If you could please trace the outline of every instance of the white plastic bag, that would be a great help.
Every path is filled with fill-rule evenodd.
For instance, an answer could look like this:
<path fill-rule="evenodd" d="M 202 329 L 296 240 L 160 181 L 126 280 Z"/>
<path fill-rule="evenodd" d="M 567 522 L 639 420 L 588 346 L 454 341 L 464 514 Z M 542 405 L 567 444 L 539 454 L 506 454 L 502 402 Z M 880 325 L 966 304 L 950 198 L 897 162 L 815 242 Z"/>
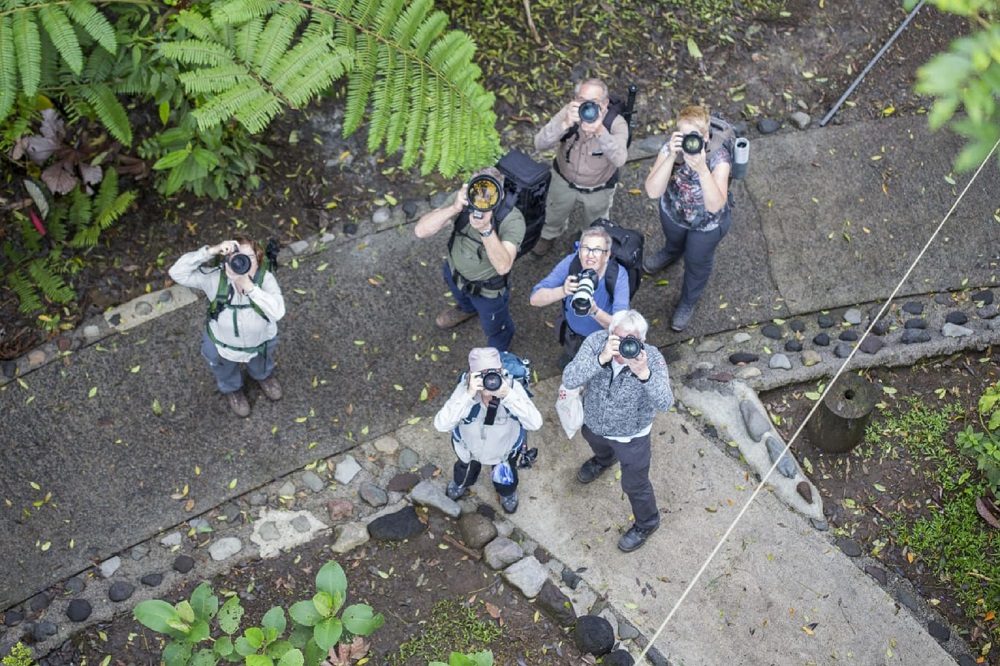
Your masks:
<path fill-rule="evenodd" d="M 562 427 L 568 439 L 572 439 L 583 424 L 584 415 L 582 401 L 582 387 L 575 389 L 568 389 L 560 384 L 556 405 L 556 409 Z"/>

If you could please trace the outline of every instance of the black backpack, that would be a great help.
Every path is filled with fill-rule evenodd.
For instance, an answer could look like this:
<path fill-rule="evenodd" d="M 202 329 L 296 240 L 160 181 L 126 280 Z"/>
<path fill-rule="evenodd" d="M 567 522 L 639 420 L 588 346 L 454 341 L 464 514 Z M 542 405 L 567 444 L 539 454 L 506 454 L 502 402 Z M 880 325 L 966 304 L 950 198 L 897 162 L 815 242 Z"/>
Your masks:
<path fill-rule="evenodd" d="M 494 215 L 494 220 L 502 208 L 501 220 L 515 205 L 521 211 L 525 219 L 525 234 L 518 251 L 517 258 L 524 256 L 534 247 L 538 240 L 545 222 L 545 205 L 551 174 L 549 165 L 538 163 L 520 150 L 514 149 L 502 157 L 497 164 L 497 168 L 503 173 L 505 194 L 504 198 Z"/>
<path fill-rule="evenodd" d="M 636 231 L 624 228 L 605 218 L 599 218 L 589 226 L 603 228 L 612 238 L 611 256 L 605 275 L 605 285 L 613 304 L 615 287 L 623 269 L 628 279 L 630 300 L 634 295 L 641 284 L 644 241 L 643 235 Z M 569 268 L 569 275 L 577 275 L 580 271 L 582 266 L 578 253 L 573 259 Z"/>

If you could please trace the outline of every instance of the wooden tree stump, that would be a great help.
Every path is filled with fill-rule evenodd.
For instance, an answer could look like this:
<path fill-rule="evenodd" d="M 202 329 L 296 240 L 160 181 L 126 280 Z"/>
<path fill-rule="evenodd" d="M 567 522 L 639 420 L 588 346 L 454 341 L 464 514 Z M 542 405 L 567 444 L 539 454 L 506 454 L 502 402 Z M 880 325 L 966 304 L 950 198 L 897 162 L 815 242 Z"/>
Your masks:
<path fill-rule="evenodd" d="M 827 453 L 847 453 L 861 442 L 875 405 L 877 396 L 874 388 L 870 382 L 857 374 L 843 374 L 827 394 L 807 425 L 806 429 L 809 440 L 815 447 Z"/>

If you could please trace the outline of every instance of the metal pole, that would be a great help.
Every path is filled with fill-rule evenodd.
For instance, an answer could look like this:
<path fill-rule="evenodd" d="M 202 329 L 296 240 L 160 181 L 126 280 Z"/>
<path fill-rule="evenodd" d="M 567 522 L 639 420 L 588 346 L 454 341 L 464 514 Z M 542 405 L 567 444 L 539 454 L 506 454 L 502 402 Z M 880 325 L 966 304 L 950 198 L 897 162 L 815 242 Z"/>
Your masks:
<path fill-rule="evenodd" d="M 819 123 L 820 128 L 825 126 L 835 114 L 843 103 L 851 94 L 861 82 L 867 74 L 883 55 L 896 39 L 912 20 L 918 11 L 924 4 L 926 0 L 920 0 L 902 23 L 874 57 L 862 71 L 847 90 L 838 100 Z"/>

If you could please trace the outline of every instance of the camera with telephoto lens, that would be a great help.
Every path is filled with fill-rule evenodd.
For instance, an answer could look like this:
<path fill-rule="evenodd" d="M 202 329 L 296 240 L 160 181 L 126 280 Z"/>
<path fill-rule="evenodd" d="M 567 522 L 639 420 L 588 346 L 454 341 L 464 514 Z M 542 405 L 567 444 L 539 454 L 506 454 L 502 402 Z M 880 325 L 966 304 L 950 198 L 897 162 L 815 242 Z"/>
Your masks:
<path fill-rule="evenodd" d="M 693 155 L 700 153 L 703 149 L 705 144 L 703 137 L 698 132 L 690 132 L 682 137 L 681 146 L 683 151 L 688 154 Z"/>
<path fill-rule="evenodd" d="M 584 269 L 575 277 L 578 284 L 571 301 L 571 305 L 575 313 L 579 316 L 586 316 L 591 311 L 593 300 L 593 296 L 598 280 L 597 273 L 592 269 Z"/>
<path fill-rule="evenodd" d="M 503 376 L 499 370 L 491 369 L 482 372 L 481 377 L 484 389 L 490 391 L 496 391 L 503 385 Z"/>
<path fill-rule="evenodd" d="M 599 118 L 601 110 L 600 106 L 598 103 L 588 99 L 579 105 L 578 114 L 582 122 L 589 123 L 593 122 Z"/>
<path fill-rule="evenodd" d="M 619 353 L 623 358 L 630 359 L 637 358 L 644 348 L 643 344 L 637 337 L 629 335 L 621 339 L 619 343 Z"/>
<path fill-rule="evenodd" d="M 232 272 L 237 275 L 246 275 L 250 270 L 252 265 L 252 261 L 249 255 L 240 253 L 235 253 L 228 257 L 226 262 Z"/>

